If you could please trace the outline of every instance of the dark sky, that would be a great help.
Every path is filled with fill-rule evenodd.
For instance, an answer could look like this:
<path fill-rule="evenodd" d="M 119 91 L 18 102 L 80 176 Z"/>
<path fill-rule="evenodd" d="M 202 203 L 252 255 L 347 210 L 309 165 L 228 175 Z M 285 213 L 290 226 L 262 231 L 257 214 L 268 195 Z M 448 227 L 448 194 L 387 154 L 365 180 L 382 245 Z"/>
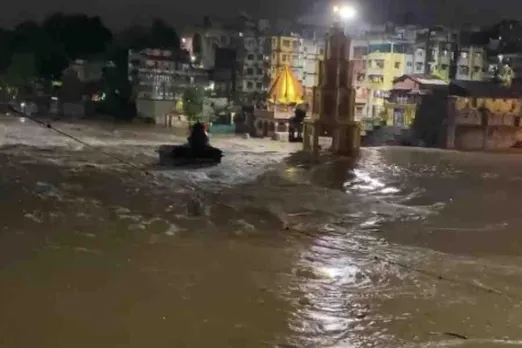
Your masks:
<path fill-rule="evenodd" d="M 241 10 L 268 18 L 278 16 L 295 17 L 299 15 L 319 14 L 329 8 L 330 1 L 296 0 L 253 0 L 249 2 L 240 0 L 90 0 L 19 0 L 11 2 L 0 11 L 0 25 L 10 26 L 23 19 L 38 19 L 53 11 L 74 12 L 84 12 L 90 14 L 100 14 L 109 26 L 116 29 L 125 26 L 130 20 L 139 21 L 156 16 L 163 18 L 173 25 L 179 27 L 206 14 L 224 16 L 232 16 Z M 408 11 L 414 13 L 418 20 L 430 24 L 452 24 L 463 22 L 491 23 L 503 18 L 518 19 L 522 16 L 522 0 L 359 0 L 354 2 L 361 10 L 361 18 L 374 22 L 384 19 L 393 19 Z"/>

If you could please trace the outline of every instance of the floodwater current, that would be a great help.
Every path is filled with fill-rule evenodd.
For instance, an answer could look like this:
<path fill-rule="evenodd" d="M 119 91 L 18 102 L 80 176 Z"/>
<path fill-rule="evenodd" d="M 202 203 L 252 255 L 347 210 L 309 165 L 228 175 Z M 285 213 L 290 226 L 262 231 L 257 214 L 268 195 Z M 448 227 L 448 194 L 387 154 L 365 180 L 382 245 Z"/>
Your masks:
<path fill-rule="evenodd" d="M 12 140 L 12 129 L 3 131 L 5 145 L 0 148 L 1 173 L 0 180 L 0 342 L 1 348 L 182 347 L 493 347 L 522 346 L 522 155 L 513 154 L 479 154 L 405 148 L 367 148 L 355 164 L 324 160 L 321 164 L 309 165 L 294 156 L 273 152 L 265 141 L 223 142 L 227 156 L 220 167 L 191 170 L 165 170 L 154 167 L 154 146 L 141 140 L 92 148 L 43 144 L 33 140 L 45 135 L 17 128 L 17 137 L 33 141 Z M 146 167 L 140 172 L 101 154 L 105 150 Z"/>

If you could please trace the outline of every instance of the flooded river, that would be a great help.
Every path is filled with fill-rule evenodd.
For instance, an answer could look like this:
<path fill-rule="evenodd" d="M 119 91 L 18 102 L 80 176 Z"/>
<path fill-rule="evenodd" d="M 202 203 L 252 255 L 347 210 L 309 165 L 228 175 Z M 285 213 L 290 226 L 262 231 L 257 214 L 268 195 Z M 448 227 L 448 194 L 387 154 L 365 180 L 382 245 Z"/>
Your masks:
<path fill-rule="evenodd" d="M 216 139 L 212 142 L 227 152 L 223 165 L 197 170 L 163 170 L 154 165 L 157 145 L 173 139 L 168 135 L 66 128 L 97 147 L 85 147 L 33 125 L 3 124 L 0 128 L 2 173 L 0 180 L 0 348 L 181 347 L 342 347 L 497 347 L 522 345 L 522 155 L 475 154 L 404 148 L 365 148 L 356 164 L 327 160 L 313 166 L 290 154 L 296 147 L 258 140 Z M 102 151 L 137 164 L 144 169 L 129 167 Z"/>

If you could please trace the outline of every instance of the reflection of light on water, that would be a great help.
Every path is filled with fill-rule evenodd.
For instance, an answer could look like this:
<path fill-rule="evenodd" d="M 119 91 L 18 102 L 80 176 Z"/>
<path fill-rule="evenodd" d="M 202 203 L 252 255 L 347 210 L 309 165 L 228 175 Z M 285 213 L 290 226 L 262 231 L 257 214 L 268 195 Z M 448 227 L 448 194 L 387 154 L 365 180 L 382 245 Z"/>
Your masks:
<path fill-rule="evenodd" d="M 317 240 L 310 249 L 303 252 L 299 266 L 297 290 L 301 297 L 296 304 L 296 310 L 290 324 L 293 330 L 299 333 L 301 339 L 310 340 L 305 344 L 315 346 L 331 345 L 343 341 L 344 346 L 351 346 L 346 341 L 350 328 L 361 319 L 358 317 L 360 305 L 355 297 L 357 292 L 371 285 L 372 281 L 362 269 L 359 261 L 347 252 L 342 252 L 342 241 L 339 237 L 325 236 Z"/>
<path fill-rule="evenodd" d="M 371 176 L 369 172 L 366 172 L 359 169 L 354 169 L 353 172 L 354 178 L 351 180 L 345 183 L 344 188 L 347 190 L 353 189 L 363 191 L 378 191 L 384 194 L 390 194 L 397 193 L 401 190 L 393 187 L 388 187 L 384 182 Z"/>

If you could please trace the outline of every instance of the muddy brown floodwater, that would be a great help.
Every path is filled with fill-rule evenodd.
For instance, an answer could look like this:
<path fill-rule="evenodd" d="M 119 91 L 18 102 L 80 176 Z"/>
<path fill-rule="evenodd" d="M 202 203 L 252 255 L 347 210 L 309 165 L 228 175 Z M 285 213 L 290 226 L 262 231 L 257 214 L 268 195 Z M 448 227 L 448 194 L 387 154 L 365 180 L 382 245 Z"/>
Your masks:
<path fill-rule="evenodd" d="M 226 149 L 228 156 L 220 167 L 191 171 L 158 170 L 153 164 L 155 146 L 126 144 L 94 149 L 9 143 L 0 149 L 2 168 L 0 179 L 0 348 L 185 347 L 498 347 L 522 345 L 522 156 L 462 153 L 402 148 L 366 148 L 354 168 L 344 163 L 327 161 L 319 165 L 300 165 L 297 160 L 281 161 L 283 155 L 236 144 Z M 101 148 L 147 166 L 149 175 L 124 166 L 100 154 Z"/>

